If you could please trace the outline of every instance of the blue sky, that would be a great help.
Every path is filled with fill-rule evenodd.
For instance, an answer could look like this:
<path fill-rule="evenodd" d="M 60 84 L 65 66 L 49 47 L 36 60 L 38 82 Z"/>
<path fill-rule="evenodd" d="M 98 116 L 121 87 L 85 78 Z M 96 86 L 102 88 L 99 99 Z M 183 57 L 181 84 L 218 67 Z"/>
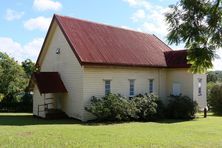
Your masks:
<path fill-rule="evenodd" d="M 41 47 L 48 28 L 49 24 L 54 13 L 94 21 L 121 27 L 145 32 L 154 34 L 166 42 L 167 26 L 164 21 L 164 14 L 168 9 L 168 5 L 177 3 L 177 0 L 61 0 L 8 0 L 6 1 L 2 1 L 0 7 L 0 22 L 1 26 L 0 31 L 0 51 L 5 52 L 19 61 L 29 58 L 35 61 L 37 57 Z M 221 60 L 215 60 L 215 69 L 222 69 L 222 64 Z M 177 47 L 172 44 L 173 49 L 180 49 L 184 47 L 181 45 Z M 222 55 L 222 52 L 217 54 Z"/>

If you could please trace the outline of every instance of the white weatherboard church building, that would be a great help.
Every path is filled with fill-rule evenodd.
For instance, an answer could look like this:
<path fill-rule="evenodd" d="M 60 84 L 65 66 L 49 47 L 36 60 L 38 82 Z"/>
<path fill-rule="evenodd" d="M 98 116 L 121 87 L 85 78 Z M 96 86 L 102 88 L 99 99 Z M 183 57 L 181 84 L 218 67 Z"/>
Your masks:
<path fill-rule="evenodd" d="M 206 106 L 206 74 L 193 74 L 187 71 L 190 66 L 186 61 L 187 50 L 174 51 L 155 36 L 148 34 L 87 21 L 64 16 L 54 15 L 49 29 L 37 61 L 40 68 L 40 72 L 34 74 L 31 82 L 34 94 L 33 99 L 33 114 L 42 117 L 47 117 L 48 110 L 53 108 L 62 110 L 70 117 L 76 118 L 85 121 L 92 119 L 92 115 L 83 109 L 90 103 L 89 99 L 93 96 L 101 97 L 108 93 L 118 93 L 124 96 L 133 96 L 138 94 L 153 93 L 157 95 L 164 101 L 171 95 L 187 95 L 198 103 L 199 107 L 202 108 Z"/>

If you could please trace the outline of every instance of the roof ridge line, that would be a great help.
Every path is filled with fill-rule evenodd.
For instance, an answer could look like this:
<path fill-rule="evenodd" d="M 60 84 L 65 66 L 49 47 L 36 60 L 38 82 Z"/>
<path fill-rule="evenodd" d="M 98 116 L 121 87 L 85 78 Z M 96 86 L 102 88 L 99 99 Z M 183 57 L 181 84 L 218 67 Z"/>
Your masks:
<path fill-rule="evenodd" d="M 164 44 L 173 51 L 173 49 L 168 45 L 160 39 L 154 34 L 152 34 L 152 35 Z M 164 50 L 163 52 L 165 52 Z"/>
<path fill-rule="evenodd" d="M 169 52 L 175 52 L 179 51 L 177 52 L 187 51 L 187 49 L 179 49 L 181 50 L 176 50 L 168 51 L 164 51 L 164 53 Z"/>
<path fill-rule="evenodd" d="M 96 22 L 89 20 L 78 18 L 68 16 L 64 15 L 54 14 L 54 15 L 59 17 L 63 17 L 67 18 L 81 21 L 94 24 L 101 25 L 109 27 L 123 30 L 130 31 L 143 34 L 147 35 L 151 35 L 152 37 L 152 34 L 144 32 L 131 29 L 119 27 L 118 26 L 106 24 L 107 23 Z"/>

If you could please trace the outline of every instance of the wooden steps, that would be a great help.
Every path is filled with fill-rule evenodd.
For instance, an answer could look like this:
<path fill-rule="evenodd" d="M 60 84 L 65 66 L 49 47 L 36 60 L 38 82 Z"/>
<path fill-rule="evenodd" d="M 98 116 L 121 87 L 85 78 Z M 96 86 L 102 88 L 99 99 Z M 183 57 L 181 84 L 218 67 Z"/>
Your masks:
<path fill-rule="evenodd" d="M 69 117 L 65 114 L 66 113 L 58 109 L 48 109 L 45 114 L 45 118 L 48 119 L 65 119 Z"/>

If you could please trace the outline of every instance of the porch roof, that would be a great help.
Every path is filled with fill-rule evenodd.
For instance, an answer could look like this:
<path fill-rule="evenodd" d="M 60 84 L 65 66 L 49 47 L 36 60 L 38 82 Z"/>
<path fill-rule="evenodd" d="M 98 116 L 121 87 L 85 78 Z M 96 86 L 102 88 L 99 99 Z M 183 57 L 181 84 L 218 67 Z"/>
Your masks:
<path fill-rule="evenodd" d="M 35 82 L 36 83 L 39 90 L 41 94 L 46 93 L 67 93 L 67 89 L 66 89 L 64 84 L 58 72 L 37 72 L 33 74 Z"/>

